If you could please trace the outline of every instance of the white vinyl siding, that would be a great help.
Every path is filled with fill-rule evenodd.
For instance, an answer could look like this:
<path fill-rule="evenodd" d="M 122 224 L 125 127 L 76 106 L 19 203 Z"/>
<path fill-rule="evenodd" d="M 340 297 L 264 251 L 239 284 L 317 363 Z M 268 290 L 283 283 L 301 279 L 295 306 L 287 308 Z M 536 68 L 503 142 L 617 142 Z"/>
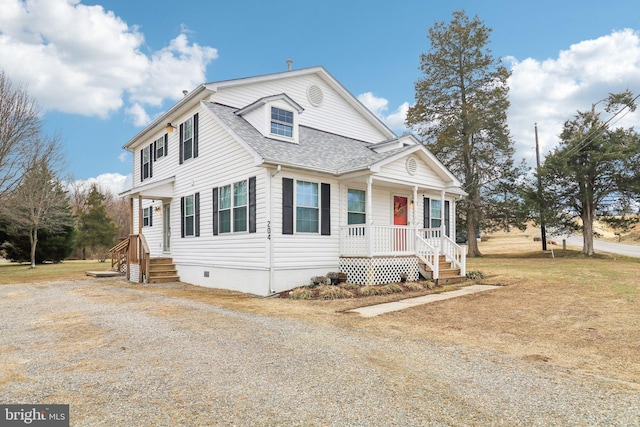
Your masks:
<path fill-rule="evenodd" d="M 383 133 L 374 127 L 365 116 L 358 113 L 342 96 L 335 92 L 320 78 L 316 74 L 297 77 L 235 87 L 222 87 L 212 97 L 212 101 L 238 108 L 242 108 L 264 97 L 284 93 L 305 109 L 302 113 L 298 115 L 298 125 L 306 126 L 321 130 L 369 142 L 378 142 L 389 139 L 392 135 Z M 311 85 L 316 85 L 322 89 L 324 99 L 321 107 L 314 107 L 307 98 L 307 88 Z"/>

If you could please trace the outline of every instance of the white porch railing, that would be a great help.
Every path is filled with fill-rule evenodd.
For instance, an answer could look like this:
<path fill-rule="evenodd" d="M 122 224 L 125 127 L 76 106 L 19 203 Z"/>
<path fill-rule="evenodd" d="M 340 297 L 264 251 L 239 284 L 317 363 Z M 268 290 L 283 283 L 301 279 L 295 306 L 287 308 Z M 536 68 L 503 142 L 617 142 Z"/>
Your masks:
<path fill-rule="evenodd" d="M 434 278 L 438 278 L 439 255 L 443 255 L 459 269 L 461 275 L 466 275 L 466 253 L 464 248 L 458 245 L 450 238 L 442 233 L 442 229 L 422 229 L 405 226 L 382 226 L 360 225 L 341 226 L 340 245 L 341 256 L 358 257 L 391 256 L 417 255 L 433 270 Z"/>

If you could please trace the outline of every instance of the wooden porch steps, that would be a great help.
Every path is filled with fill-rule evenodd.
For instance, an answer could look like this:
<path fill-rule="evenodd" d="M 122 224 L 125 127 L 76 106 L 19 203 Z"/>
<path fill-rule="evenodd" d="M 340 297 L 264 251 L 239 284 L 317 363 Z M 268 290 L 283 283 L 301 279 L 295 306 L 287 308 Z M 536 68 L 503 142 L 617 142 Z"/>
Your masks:
<path fill-rule="evenodd" d="M 172 258 L 164 257 L 159 258 L 151 258 L 150 261 L 147 283 L 175 282 L 180 280 L 173 262 Z"/>
<path fill-rule="evenodd" d="M 453 263 L 447 261 L 445 255 L 439 255 L 439 278 L 435 280 L 438 285 L 459 283 L 467 279 L 465 276 L 460 275 L 460 268 L 454 268 Z M 418 261 L 419 274 L 428 280 L 433 280 L 433 272 L 420 258 Z"/>

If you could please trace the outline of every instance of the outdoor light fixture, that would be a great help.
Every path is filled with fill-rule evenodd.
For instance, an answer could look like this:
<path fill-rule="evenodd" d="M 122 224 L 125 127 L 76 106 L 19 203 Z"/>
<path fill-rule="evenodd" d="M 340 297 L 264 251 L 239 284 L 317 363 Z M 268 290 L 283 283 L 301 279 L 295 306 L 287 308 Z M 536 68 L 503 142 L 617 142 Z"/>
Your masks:
<path fill-rule="evenodd" d="M 169 122 L 168 124 L 167 122 L 166 130 L 168 133 L 172 133 L 176 127 Z"/>

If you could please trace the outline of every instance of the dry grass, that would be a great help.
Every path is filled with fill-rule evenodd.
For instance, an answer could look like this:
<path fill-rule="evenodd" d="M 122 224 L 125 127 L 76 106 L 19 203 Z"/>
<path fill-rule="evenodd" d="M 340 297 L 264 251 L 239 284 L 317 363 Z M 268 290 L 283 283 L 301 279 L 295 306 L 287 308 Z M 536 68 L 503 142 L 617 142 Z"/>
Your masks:
<path fill-rule="evenodd" d="M 363 330 L 380 335 L 392 334 L 457 343 L 482 349 L 492 349 L 538 363 L 548 363 L 619 380 L 640 388 L 640 279 L 638 272 L 640 260 L 621 257 L 597 256 L 593 258 L 584 257 L 578 250 L 564 252 L 555 246 L 555 260 L 550 253 L 541 253 L 539 243 L 534 243 L 531 236 L 522 235 L 493 237 L 479 245 L 485 257 L 468 260 L 468 270 L 483 272 L 484 278 L 475 283 L 502 285 L 501 289 L 420 306 L 371 318 L 343 314 L 348 309 L 422 295 L 433 291 L 428 290 L 380 295 L 362 296 L 358 298 L 326 300 L 296 300 L 280 298 L 258 298 L 235 292 L 196 287 L 185 284 L 145 287 L 143 291 L 190 299 L 249 312 L 303 319 L 313 322 Z M 118 286 L 141 288 L 119 282 L 113 282 Z M 367 293 L 367 287 L 361 287 L 359 293 Z M 443 291 L 457 288 L 452 285 Z"/>
<path fill-rule="evenodd" d="M 54 281 L 81 280 L 85 278 L 85 273 L 90 270 L 97 271 L 103 271 L 110 270 L 110 261 L 102 263 L 96 260 L 90 260 L 82 261 L 66 261 L 62 263 L 52 264 L 39 264 L 35 269 L 31 269 L 29 264 L 4 262 L 0 262 L 0 285 L 22 283 L 38 283 Z"/>

